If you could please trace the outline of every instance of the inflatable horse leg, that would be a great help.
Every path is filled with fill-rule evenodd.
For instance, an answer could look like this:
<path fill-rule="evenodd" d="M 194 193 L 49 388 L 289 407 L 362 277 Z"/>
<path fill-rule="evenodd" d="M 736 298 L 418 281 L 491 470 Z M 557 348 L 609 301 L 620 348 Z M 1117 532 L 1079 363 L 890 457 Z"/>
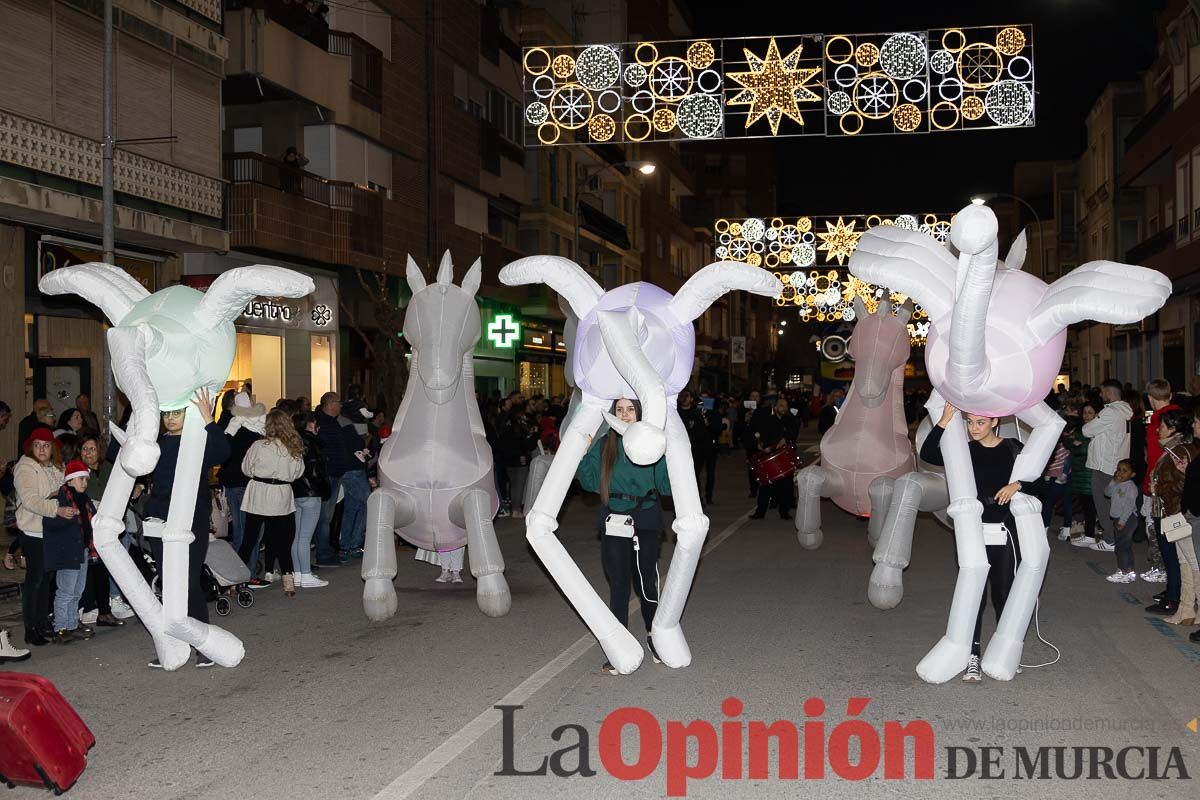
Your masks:
<path fill-rule="evenodd" d="M 918 511 L 932 511 L 946 508 L 949 502 L 946 482 L 942 476 L 925 472 L 909 472 L 894 481 L 889 478 L 881 477 L 872 482 L 870 489 L 872 500 L 872 525 L 879 519 L 880 533 L 873 555 L 874 566 L 868 589 L 868 599 L 877 609 L 890 609 L 898 606 L 903 597 L 903 571 L 909 565 L 916 521 Z M 881 505 L 885 494 L 882 486 L 885 481 L 890 488 L 888 505 Z"/>
<path fill-rule="evenodd" d="M 838 474 L 820 464 L 812 464 L 797 472 L 795 480 L 797 495 L 797 508 L 795 516 L 795 524 L 798 541 L 803 548 L 811 550 L 819 548 L 823 540 L 823 533 L 821 529 L 821 498 L 839 495 L 844 493 L 841 479 Z"/>
<path fill-rule="evenodd" d="M 362 565 L 362 576 L 365 582 L 363 594 L 364 611 L 369 620 L 378 622 L 393 617 L 398 606 L 395 589 L 392 582 L 397 572 L 394 533 L 396 529 L 413 523 L 416 518 L 416 503 L 409 495 L 393 490 L 381 488 L 374 491 L 368 498 L 367 509 L 366 539 Z"/>
<path fill-rule="evenodd" d="M 477 606 L 488 617 L 499 617 L 507 614 L 511 606 L 511 594 L 503 574 L 505 567 L 492 519 L 493 513 L 490 496 L 482 489 L 472 488 L 451 503 L 449 513 L 451 521 L 466 528 L 468 536 L 468 555 L 472 574 L 477 580 Z"/>
<path fill-rule="evenodd" d="M 871 509 L 871 516 L 868 522 L 868 544 L 875 547 L 878 543 L 883 531 L 884 518 L 891 506 L 896 479 L 889 476 L 880 476 L 871 482 L 868 488 L 868 493 Z"/>
<path fill-rule="evenodd" d="M 1041 504 L 1039 500 L 1023 493 L 1017 493 L 1010 501 L 1017 529 L 1016 533 L 1020 546 L 1021 560 L 998 625 L 984 652 L 981 667 L 986 674 L 996 680 L 1012 680 L 1020 663 L 1025 637 L 1043 581 L 1049 554 L 1049 547 L 1041 517 Z"/>

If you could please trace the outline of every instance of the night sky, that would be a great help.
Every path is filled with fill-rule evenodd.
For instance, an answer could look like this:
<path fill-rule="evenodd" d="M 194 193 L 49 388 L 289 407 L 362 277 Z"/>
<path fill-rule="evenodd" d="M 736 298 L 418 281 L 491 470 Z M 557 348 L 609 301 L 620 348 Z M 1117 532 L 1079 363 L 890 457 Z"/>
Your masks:
<path fill-rule="evenodd" d="M 977 191 L 1011 191 L 1013 166 L 1017 161 L 1078 158 L 1086 144 L 1085 115 L 1108 82 L 1132 79 L 1152 62 L 1155 52 L 1153 16 L 1163 0 L 1006 0 L 1002 2 L 946 2 L 942 0 L 887 2 L 844 0 L 738 3 L 691 0 L 698 36 L 741 36 L 802 33 L 852 33 L 887 32 L 945 27 L 1029 23 L 1033 25 L 1037 90 L 1037 120 L 1034 129 L 972 131 L 849 138 L 804 137 L 779 140 L 778 209 L 751 209 L 751 213 L 806 213 L 811 214 L 957 210 Z M 745 13 L 756 6 L 766 14 Z"/>

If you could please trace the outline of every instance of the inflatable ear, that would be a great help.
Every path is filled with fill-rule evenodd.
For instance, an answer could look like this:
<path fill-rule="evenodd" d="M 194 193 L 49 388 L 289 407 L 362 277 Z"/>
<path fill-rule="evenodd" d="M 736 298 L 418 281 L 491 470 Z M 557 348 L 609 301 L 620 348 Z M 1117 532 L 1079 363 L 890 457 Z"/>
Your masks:
<path fill-rule="evenodd" d="M 407 257 L 406 278 L 412 293 L 415 294 L 426 288 L 426 282 L 424 277 L 420 268 L 410 255 Z"/>
<path fill-rule="evenodd" d="M 1025 231 L 1023 229 L 1015 239 L 1004 261 L 1005 268 L 1013 270 L 1021 270 L 1027 254 L 1027 239 Z"/>

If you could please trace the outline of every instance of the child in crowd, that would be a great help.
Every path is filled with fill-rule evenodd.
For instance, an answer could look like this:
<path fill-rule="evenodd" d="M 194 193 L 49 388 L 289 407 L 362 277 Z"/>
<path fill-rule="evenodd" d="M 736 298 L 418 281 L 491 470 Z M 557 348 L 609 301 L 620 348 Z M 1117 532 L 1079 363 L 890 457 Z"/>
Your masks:
<path fill-rule="evenodd" d="M 1049 532 L 1055 508 L 1061 502 L 1063 524 L 1058 535 L 1058 541 L 1067 541 L 1070 537 L 1073 520 L 1071 477 L 1073 466 L 1071 454 L 1066 444 L 1064 435 L 1058 443 L 1044 473 L 1044 493 L 1042 509 L 1043 521 Z"/>
<path fill-rule="evenodd" d="M 56 571 L 56 591 L 54 599 L 54 644 L 65 644 L 77 639 L 91 639 L 94 631 L 80 622 L 80 603 L 86 583 L 87 569 L 87 543 L 92 537 L 91 521 L 97 509 L 87 493 L 89 470 L 82 461 L 72 460 L 66 465 L 64 483 L 58 494 L 58 506 L 74 509 L 77 513 L 71 518 L 54 517 L 44 525 L 45 572 Z"/>
<path fill-rule="evenodd" d="M 1139 519 L 1136 509 L 1139 492 L 1135 479 L 1135 472 L 1131 459 L 1121 459 L 1112 479 L 1107 485 L 1103 494 L 1111 499 L 1110 516 L 1114 520 L 1115 540 L 1115 549 L 1118 568 L 1116 572 L 1107 577 L 1108 581 L 1116 583 L 1131 583 L 1137 580 L 1137 574 L 1135 570 L 1132 543 L 1132 537 L 1139 524 Z"/>

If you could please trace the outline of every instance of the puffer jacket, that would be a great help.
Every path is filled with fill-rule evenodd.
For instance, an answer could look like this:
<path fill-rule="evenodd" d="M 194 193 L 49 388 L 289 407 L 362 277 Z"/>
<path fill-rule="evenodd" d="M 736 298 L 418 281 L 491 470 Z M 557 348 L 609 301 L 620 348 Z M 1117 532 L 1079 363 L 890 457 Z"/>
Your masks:
<path fill-rule="evenodd" d="M 1187 468 L 1200 454 L 1200 447 L 1190 442 L 1172 444 L 1164 447 L 1163 453 L 1151 475 L 1151 484 L 1152 494 L 1155 499 L 1153 506 L 1154 513 L 1162 518 L 1180 512 Z M 1185 462 L 1181 468 L 1175 464 L 1176 459 Z"/>
<path fill-rule="evenodd" d="M 1132 417 L 1132 410 L 1128 404 L 1123 401 L 1116 401 L 1105 406 L 1094 420 L 1085 424 L 1082 430 L 1083 434 L 1091 439 L 1086 464 L 1088 468 L 1110 475 L 1115 471 L 1119 461 L 1129 457 L 1131 440 L 1129 422 Z"/>
<path fill-rule="evenodd" d="M 56 516 L 58 509 L 58 493 L 64 481 L 64 471 L 51 463 L 44 466 L 29 456 L 22 456 L 14 469 L 14 485 L 18 500 L 16 515 L 17 526 L 21 531 L 34 538 L 43 538 L 43 518 Z"/>

